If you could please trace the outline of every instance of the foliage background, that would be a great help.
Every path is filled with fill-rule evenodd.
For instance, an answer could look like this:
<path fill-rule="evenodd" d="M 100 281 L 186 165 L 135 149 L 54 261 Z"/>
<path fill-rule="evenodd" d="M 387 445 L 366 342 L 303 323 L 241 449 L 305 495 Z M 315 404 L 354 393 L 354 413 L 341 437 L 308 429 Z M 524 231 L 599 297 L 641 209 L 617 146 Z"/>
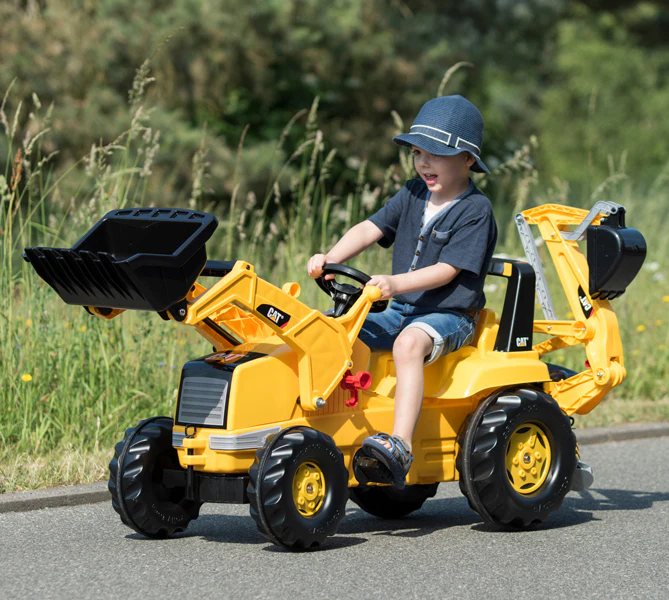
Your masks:
<path fill-rule="evenodd" d="M 43 105 L 58 108 L 43 149 L 60 151 L 54 162 L 61 171 L 86 154 L 94 141 L 110 142 L 124 129 L 128 111 L 128 94 L 137 68 L 150 56 L 154 81 L 147 89 L 154 129 L 161 130 L 160 150 L 153 167 L 158 176 L 150 184 L 150 196 L 172 204 L 184 200 L 192 183 L 190 165 L 206 122 L 212 174 L 205 195 L 219 203 L 231 195 L 234 151 L 245 127 L 249 126 L 242 163 L 250 187 L 263 190 L 269 178 L 271 147 L 291 117 L 318 96 L 325 138 L 340 151 L 334 166 L 341 187 L 351 182 L 346 167 L 367 159 L 370 179 L 378 184 L 395 151 L 390 139 L 394 131 L 391 109 L 409 122 L 425 100 L 433 96 L 446 69 L 461 60 L 472 64 L 456 73 L 445 92 L 457 91 L 474 101 L 486 117 L 485 158 L 493 168 L 510 157 L 532 133 L 541 141 L 536 160 L 542 180 L 550 183 L 557 175 L 585 196 L 609 173 L 609 157 L 617 163 L 625 153 L 627 169 L 645 181 L 666 164 L 669 125 L 664 117 L 668 98 L 669 50 L 665 29 L 669 14 L 665 2 L 534 0 L 472 0 L 466 3 L 437 3 L 427 0 L 227 0 L 218 3 L 205 0 L 13 0 L 0 5 L 0 91 L 16 79 L 9 106 L 24 102 L 17 129 L 22 137 L 32 130 L 28 108 L 34 91 Z M 60 194 L 73 194 L 80 183 L 74 176 Z M 0 140 L 0 165 L 6 162 L 8 147 Z"/>
<path fill-rule="evenodd" d="M 602 198 L 628 206 L 628 223 L 643 231 L 650 243 L 647 266 L 616 306 L 627 355 L 628 378 L 607 403 L 578 424 L 669 418 L 667 242 L 663 229 L 668 183 L 669 40 L 665 34 L 669 13 L 665 2 L 582 0 L 471 0 L 463 4 L 417 0 L 145 0 L 13 0 L 0 3 L 0 292 L 6 300 L 0 310 L 0 490 L 102 477 L 112 442 L 140 418 L 171 411 L 181 363 L 206 350 L 201 341 L 153 315 L 129 314 L 104 323 L 62 304 L 21 260 L 21 248 L 30 245 L 69 246 L 109 209 L 131 205 L 191 206 L 217 213 L 221 225 L 208 250 L 211 258 L 249 260 L 271 282 L 300 281 L 308 304 L 325 307 L 326 299 L 307 278 L 303 268 L 310 253 L 325 250 L 345 229 L 378 208 L 412 172 L 407 157 L 389 140 L 408 126 L 424 101 L 439 94 L 462 93 L 480 107 L 486 122 L 483 157 L 494 173 L 477 181 L 493 201 L 501 234 L 497 252 L 521 253 L 510 215 L 528 206 L 549 202 L 588 206 Z M 353 263 L 368 273 L 388 268 L 390 254 L 371 249 Z M 558 359 L 580 371 L 584 357 L 571 351 Z M 501 309 L 503 289 L 487 289 L 492 308 Z"/>

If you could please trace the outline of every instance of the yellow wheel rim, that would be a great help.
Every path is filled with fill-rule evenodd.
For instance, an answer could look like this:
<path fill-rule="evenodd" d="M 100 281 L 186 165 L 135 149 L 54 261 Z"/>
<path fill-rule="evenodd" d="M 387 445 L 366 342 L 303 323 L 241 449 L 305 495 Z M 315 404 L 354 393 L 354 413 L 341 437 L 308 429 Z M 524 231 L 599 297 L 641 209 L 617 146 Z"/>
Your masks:
<path fill-rule="evenodd" d="M 304 462 L 297 470 L 293 482 L 293 497 L 296 508 L 301 515 L 308 518 L 314 517 L 319 512 L 322 507 L 325 494 L 325 479 L 322 471 L 316 463 L 312 462 Z"/>
<path fill-rule="evenodd" d="M 551 463 L 551 446 L 548 438 L 541 426 L 535 423 L 529 422 L 522 425 L 515 430 L 508 443 L 506 453 L 506 464 L 507 476 L 514 490 L 520 494 L 527 495 L 536 492 L 543 484 L 549 472 Z"/>

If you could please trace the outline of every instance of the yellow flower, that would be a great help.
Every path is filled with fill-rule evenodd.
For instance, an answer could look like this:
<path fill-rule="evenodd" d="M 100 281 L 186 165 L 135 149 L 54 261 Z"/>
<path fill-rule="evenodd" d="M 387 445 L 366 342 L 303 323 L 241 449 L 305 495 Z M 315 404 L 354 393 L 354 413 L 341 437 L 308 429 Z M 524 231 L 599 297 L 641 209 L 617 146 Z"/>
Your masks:
<path fill-rule="evenodd" d="M 24 373 L 21 377 L 22 381 L 27 382 L 31 381 L 33 376 L 27 373 Z"/>
<path fill-rule="evenodd" d="M 641 352 L 637 349 L 635 349 L 632 351 L 632 355 L 639 355 L 640 353 Z"/>
<path fill-rule="evenodd" d="M 70 322 L 66 321 L 65 320 L 64 325 L 67 328 L 71 327 L 72 324 Z"/>
<path fill-rule="evenodd" d="M 663 320 L 656 320 L 655 323 L 656 326 L 661 326 L 663 322 L 661 321 Z"/>
<path fill-rule="evenodd" d="M 83 333 L 87 331 L 87 327 L 86 325 L 82 325 L 80 328 L 80 331 Z"/>
<path fill-rule="evenodd" d="M 669 303 L 669 295 L 664 295 L 662 299 L 664 303 Z"/>
<path fill-rule="evenodd" d="M 22 316 L 19 315 L 15 318 L 19 321 L 23 320 L 22 319 Z"/>
<path fill-rule="evenodd" d="M 31 327 L 33 323 L 32 319 L 26 319 L 25 324 L 26 327 Z"/>
<path fill-rule="evenodd" d="M 642 332 L 645 331 L 646 328 L 645 325 L 642 324 L 638 326 L 637 325 L 636 329 L 638 332 Z"/>
<path fill-rule="evenodd" d="M 114 336 L 111 336 L 109 340 L 112 344 L 115 340 Z"/>
<path fill-rule="evenodd" d="M 178 342 L 179 345 L 184 345 L 186 344 L 186 340 L 184 339 L 179 339 Z"/>
<path fill-rule="evenodd" d="M 662 344 L 658 346 L 658 349 L 661 350 L 666 350 L 666 345 Z"/>

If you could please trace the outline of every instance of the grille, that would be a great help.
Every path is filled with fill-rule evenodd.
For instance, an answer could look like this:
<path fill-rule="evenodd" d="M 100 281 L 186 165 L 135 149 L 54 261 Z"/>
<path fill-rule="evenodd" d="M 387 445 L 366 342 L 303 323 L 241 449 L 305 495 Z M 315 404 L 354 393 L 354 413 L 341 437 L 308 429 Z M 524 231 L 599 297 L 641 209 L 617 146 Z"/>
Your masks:
<path fill-rule="evenodd" d="M 226 408 L 229 384 L 228 380 L 208 377 L 188 376 L 183 379 L 179 407 L 178 422 L 184 424 L 196 424 L 201 425 L 223 427 L 225 423 Z"/>

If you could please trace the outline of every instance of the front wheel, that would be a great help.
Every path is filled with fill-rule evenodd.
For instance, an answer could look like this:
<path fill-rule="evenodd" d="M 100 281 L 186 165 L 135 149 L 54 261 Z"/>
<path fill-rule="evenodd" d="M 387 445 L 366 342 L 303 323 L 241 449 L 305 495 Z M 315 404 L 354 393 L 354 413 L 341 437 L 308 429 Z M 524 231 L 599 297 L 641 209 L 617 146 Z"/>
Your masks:
<path fill-rule="evenodd" d="M 460 475 L 460 488 L 474 510 L 486 521 L 494 525 L 523 528 L 545 521 L 549 514 L 559 509 L 565 496 L 570 489 L 576 464 L 576 442 L 569 419 L 552 397 L 535 389 L 521 389 L 503 393 L 485 400 L 474 413 L 461 433 L 456 466 Z"/>
<path fill-rule="evenodd" d="M 250 512 L 261 533 L 275 544 L 294 550 L 312 549 L 321 546 L 329 536 L 334 535 L 341 520 L 345 514 L 345 507 L 348 497 L 348 474 L 342 454 L 329 436 L 308 427 L 293 427 L 284 430 L 268 440 L 264 447 L 257 451 L 255 460 L 249 472 L 250 480 L 247 492 L 250 503 Z"/>
<path fill-rule="evenodd" d="M 177 452 L 172 445 L 173 419 L 166 417 L 155 417 L 141 422 L 134 428 L 128 429 L 123 440 L 116 444 L 114 456 L 109 465 L 110 477 L 108 484 L 114 510 L 120 515 L 122 522 L 144 536 L 151 538 L 166 538 L 186 529 L 189 522 L 198 517 L 201 503 L 187 499 L 184 487 L 166 487 L 163 483 L 163 469 L 180 469 Z"/>

